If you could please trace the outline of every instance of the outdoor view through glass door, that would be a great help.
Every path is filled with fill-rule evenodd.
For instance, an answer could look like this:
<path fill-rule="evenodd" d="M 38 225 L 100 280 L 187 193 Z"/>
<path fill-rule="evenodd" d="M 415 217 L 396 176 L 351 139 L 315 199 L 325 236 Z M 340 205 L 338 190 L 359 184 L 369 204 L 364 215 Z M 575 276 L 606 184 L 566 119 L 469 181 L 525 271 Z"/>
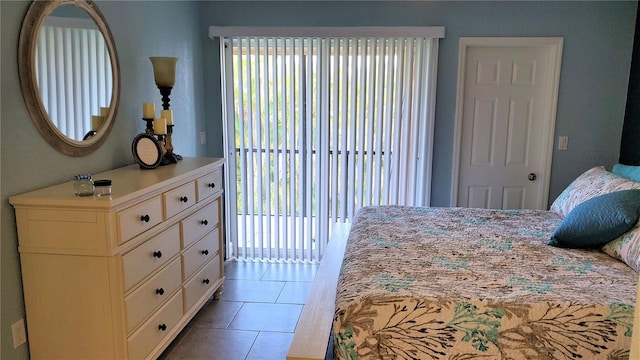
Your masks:
<path fill-rule="evenodd" d="M 360 207 L 380 204 L 429 205 L 437 38 L 342 38 L 224 37 L 223 75 L 227 157 L 229 163 L 227 196 L 228 232 L 227 255 L 233 258 L 310 261 L 320 261 L 333 223 L 349 221 Z"/>

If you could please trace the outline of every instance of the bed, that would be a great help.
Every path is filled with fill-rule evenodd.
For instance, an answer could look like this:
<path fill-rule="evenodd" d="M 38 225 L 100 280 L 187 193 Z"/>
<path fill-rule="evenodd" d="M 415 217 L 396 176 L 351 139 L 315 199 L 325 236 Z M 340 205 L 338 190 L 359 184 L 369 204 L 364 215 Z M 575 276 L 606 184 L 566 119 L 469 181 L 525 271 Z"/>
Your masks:
<path fill-rule="evenodd" d="M 640 253 L 640 231 L 636 225 L 640 203 L 636 199 L 623 207 L 634 207 L 635 219 L 625 219 L 627 227 L 611 232 L 611 224 L 595 224 L 608 231 L 607 235 L 587 236 L 587 247 L 564 242 L 551 247 L 548 242 L 577 221 L 581 224 L 578 232 L 596 231 L 584 224 L 587 218 L 596 216 L 596 223 L 618 214 L 619 203 L 589 205 L 611 194 L 640 188 L 640 184 L 607 171 L 601 166 L 583 173 L 554 201 L 550 211 L 524 210 L 497 210 L 458 208 L 424 208 L 397 206 L 363 207 L 353 220 L 347 239 L 337 251 L 342 259 L 338 277 L 332 281 L 323 280 L 312 291 L 330 284 L 329 293 L 335 288 L 331 328 L 332 348 L 326 358 L 348 359 L 628 359 L 630 352 Z M 310 317 L 319 316 L 310 308 L 319 306 L 312 301 L 305 306 L 288 359 L 308 358 L 291 353 L 301 341 L 308 341 L 299 332 Z M 325 337 L 316 332 L 317 343 L 327 342 Z M 578 240 L 585 241 L 584 235 L 570 231 Z M 322 328 L 317 317 L 310 325 Z M 588 212 L 579 212 L 588 204 Z M 322 263 L 318 276 L 324 271 Z"/>

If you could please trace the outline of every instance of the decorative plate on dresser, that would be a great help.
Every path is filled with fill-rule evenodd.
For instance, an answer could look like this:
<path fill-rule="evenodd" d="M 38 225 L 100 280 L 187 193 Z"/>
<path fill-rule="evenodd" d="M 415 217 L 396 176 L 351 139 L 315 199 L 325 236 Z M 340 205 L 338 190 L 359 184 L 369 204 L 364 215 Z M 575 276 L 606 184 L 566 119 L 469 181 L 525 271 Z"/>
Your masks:
<path fill-rule="evenodd" d="M 95 175 L 100 178 L 112 179 L 112 196 L 79 197 L 74 195 L 72 182 L 65 183 L 11 197 L 10 201 L 16 212 L 30 354 L 32 358 L 106 358 L 129 359 L 156 358 L 178 334 L 210 297 L 220 293 L 224 278 L 222 244 L 224 238 L 222 190 L 223 158 L 185 158 L 180 162 L 149 171 L 142 169 L 136 164 Z"/>
<path fill-rule="evenodd" d="M 132 152 L 134 159 L 142 168 L 151 169 L 157 168 L 160 164 L 162 160 L 162 146 L 154 136 L 142 132 L 135 137 L 132 143 Z"/>

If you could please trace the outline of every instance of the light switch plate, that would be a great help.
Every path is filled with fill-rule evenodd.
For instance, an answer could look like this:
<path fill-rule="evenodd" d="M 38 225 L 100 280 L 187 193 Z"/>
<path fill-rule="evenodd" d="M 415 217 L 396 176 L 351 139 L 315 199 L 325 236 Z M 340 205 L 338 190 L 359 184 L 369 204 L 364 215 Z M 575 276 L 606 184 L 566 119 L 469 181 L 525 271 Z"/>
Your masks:
<path fill-rule="evenodd" d="M 26 342 L 26 334 L 24 321 L 25 320 L 21 319 L 12 324 L 12 326 L 13 344 L 15 349 Z"/>
<path fill-rule="evenodd" d="M 559 136 L 558 139 L 558 150 L 567 150 L 568 148 L 568 136 Z"/>

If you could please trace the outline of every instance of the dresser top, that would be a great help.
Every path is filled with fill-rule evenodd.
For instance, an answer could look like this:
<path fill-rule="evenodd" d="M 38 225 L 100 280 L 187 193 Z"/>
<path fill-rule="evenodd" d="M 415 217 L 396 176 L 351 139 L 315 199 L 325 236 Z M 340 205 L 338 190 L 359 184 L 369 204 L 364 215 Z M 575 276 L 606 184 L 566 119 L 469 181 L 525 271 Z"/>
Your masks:
<path fill-rule="evenodd" d="M 74 180 L 10 197 L 9 201 L 14 207 L 27 206 L 49 206 L 79 208 L 88 208 L 111 209 L 131 201 L 170 189 L 209 173 L 224 164 L 224 158 L 189 158 L 185 157 L 177 163 L 159 167 L 155 169 L 142 169 L 135 164 L 92 175 L 94 180 L 107 179 L 112 180 L 112 194 L 108 196 L 76 196 L 74 192 Z"/>

